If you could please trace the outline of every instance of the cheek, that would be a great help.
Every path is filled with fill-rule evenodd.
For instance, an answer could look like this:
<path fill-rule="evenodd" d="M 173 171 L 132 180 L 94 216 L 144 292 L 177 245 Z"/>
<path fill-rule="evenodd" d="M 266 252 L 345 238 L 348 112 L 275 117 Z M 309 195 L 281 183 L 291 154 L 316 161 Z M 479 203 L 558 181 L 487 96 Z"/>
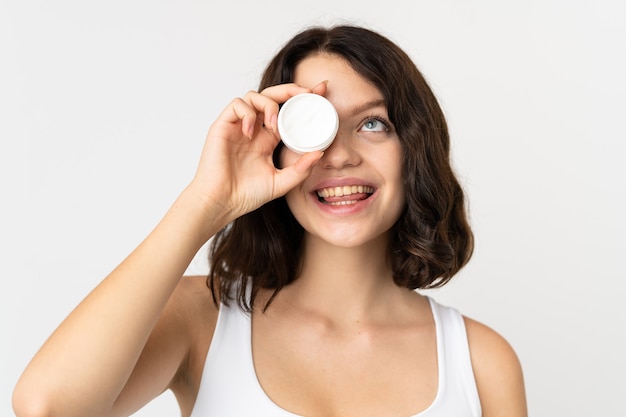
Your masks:
<path fill-rule="evenodd" d="M 301 195 L 297 189 L 293 189 L 285 194 L 284 198 L 288 208 L 292 215 L 295 219 L 297 223 L 303 226 L 303 220 L 306 226 L 306 216 L 302 213 L 304 209 L 304 202 Z"/>
<path fill-rule="evenodd" d="M 302 207 L 302 191 L 300 187 L 296 186 L 285 194 L 284 198 L 290 210 L 298 222 L 300 223 L 300 219 L 298 218 L 299 208 Z M 281 144 L 280 143 L 281 149 L 278 150 L 277 167 L 280 169 L 284 167 L 293 165 L 300 157 L 301 155 L 293 151 Z"/>

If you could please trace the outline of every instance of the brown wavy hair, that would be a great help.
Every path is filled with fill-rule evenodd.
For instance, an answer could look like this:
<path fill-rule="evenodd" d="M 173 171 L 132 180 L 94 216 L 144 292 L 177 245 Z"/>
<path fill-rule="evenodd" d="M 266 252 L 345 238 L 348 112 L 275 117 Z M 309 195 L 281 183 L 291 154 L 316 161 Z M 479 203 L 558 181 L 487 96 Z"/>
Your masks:
<path fill-rule="evenodd" d="M 473 235 L 467 219 L 464 193 L 450 165 L 450 141 L 445 117 L 433 93 L 423 76 L 406 53 L 385 36 L 362 27 L 342 25 L 329 28 L 315 27 L 304 30 L 291 39 L 270 62 L 261 79 L 259 91 L 269 86 L 293 82 L 296 67 L 304 58 L 320 53 L 336 55 L 346 60 L 356 72 L 376 86 L 383 95 L 390 120 L 395 127 L 403 148 L 402 166 L 407 205 L 392 229 L 387 255 L 396 285 L 414 290 L 440 287 L 447 283 L 470 259 L 473 249 Z M 290 211 L 283 196 L 237 219 L 213 237 L 209 253 L 211 269 L 207 279 L 214 301 L 226 303 L 236 300 L 242 309 L 250 312 L 260 288 L 274 289 L 273 295 L 264 307 L 266 308 L 279 291 L 299 276 L 304 232 Z M 282 143 L 274 152 L 274 162 L 277 166 Z"/>

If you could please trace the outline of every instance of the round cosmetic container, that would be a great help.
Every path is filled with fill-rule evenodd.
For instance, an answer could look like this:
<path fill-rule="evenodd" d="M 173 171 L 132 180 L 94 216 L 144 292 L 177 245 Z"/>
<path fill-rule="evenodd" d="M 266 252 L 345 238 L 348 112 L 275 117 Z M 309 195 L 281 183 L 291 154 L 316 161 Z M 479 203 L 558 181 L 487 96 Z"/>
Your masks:
<path fill-rule="evenodd" d="M 338 129 L 339 121 L 337 112 L 333 105 L 323 96 L 312 93 L 304 93 L 292 97 L 283 104 L 279 112 L 277 122 L 280 136 L 284 144 L 290 149 L 298 153 L 305 153 L 328 148 L 334 139 Z"/>

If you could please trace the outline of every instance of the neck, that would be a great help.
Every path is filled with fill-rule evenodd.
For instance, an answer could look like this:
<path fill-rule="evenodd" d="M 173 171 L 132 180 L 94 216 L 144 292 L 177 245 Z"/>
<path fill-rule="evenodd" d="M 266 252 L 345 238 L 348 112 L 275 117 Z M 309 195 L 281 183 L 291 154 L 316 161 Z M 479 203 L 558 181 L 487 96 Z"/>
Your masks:
<path fill-rule="evenodd" d="M 342 317 L 347 320 L 360 320 L 372 315 L 396 299 L 392 296 L 407 293 L 394 283 L 391 269 L 387 261 L 386 253 L 387 237 L 383 236 L 357 248 L 344 248 L 333 246 L 312 236 L 306 235 L 304 244 L 302 272 L 295 282 L 283 290 L 289 298 L 289 302 L 308 310 L 335 317 Z"/>

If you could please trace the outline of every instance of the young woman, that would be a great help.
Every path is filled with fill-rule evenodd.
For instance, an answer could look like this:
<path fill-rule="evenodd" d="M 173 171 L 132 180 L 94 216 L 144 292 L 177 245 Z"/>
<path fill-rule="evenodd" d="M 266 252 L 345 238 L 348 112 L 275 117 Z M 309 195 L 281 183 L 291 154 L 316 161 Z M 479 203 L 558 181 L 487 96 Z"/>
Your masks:
<path fill-rule="evenodd" d="M 522 417 L 527 415 L 521 368 L 513 350 L 498 333 L 414 291 L 445 284 L 470 258 L 473 245 L 464 207 L 464 195 L 449 165 L 449 138 L 444 117 L 428 85 L 406 54 L 386 38 L 361 27 L 308 28 L 291 39 L 269 64 L 259 90 L 233 100 L 211 126 L 196 175 L 151 234 L 63 322 L 28 365 L 14 392 L 14 407 L 18 416 L 128 416 L 168 388 L 176 394 L 183 416 L 359 416 L 424 417 L 447 416 Z M 278 107 L 292 96 L 310 92 L 325 96 L 337 109 L 340 124 L 333 144 L 323 152 L 297 154 L 282 145 L 277 130 Z M 212 237 L 210 277 L 180 277 L 200 247 Z"/>

